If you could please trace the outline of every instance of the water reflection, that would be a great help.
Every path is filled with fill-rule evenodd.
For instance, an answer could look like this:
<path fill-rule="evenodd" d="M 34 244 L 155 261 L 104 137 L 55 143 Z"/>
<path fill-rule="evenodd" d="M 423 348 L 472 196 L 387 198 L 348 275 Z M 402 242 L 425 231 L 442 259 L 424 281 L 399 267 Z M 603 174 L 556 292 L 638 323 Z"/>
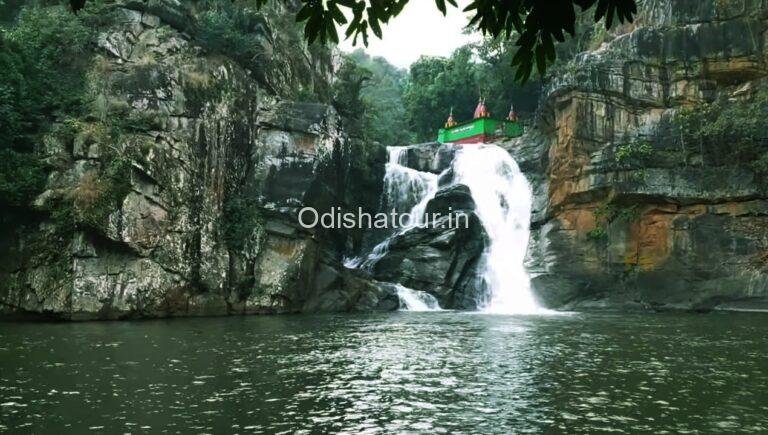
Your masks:
<path fill-rule="evenodd" d="M 608 430 L 631 433 L 642 431 L 758 432 L 768 430 L 768 340 L 765 317 L 755 314 L 645 315 L 496 316 L 442 312 L 354 316 L 300 316 L 199 319 L 122 323 L 45 324 L 0 324 L 0 429 L 22 432 L 94 431 L 109 432 L 318 432 L 467 432 L 482 433 L 559 431 L 589 433 Z"/>

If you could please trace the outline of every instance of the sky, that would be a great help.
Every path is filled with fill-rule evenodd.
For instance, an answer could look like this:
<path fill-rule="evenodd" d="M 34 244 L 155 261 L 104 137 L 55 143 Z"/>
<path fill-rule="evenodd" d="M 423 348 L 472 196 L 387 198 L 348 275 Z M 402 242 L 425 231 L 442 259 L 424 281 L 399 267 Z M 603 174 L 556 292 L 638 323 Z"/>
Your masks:
<path fill-rule="evenodd" d="M 341 43 L 340 48 L 345 51 L 352 51 L 356 48 L 363 48 L 371 55 L 384 57 L 391 63 L 402 68 L 407 68 L 422 55 L 439 56 L 447 56 L 460 46 L 480 39 L 479 35 L 468 36 L 463 34 L 463 29 L 467 21 L 465 14 L 459 9 L 448 6 L 447 16 L 443 16 L 436 7 L 434 0 L 411 0 L 405 7 L 399 16 L 391 20 L 389 24 L 383 27 L 383 39 L 380 40 L 371 34 L 369 38 L 369 45 L 366 49 L 359 37 L 357 47 L 352 46 L 352 38 Z M 462 7 L 470 2 L 467 0 L 456 2 Z"/>

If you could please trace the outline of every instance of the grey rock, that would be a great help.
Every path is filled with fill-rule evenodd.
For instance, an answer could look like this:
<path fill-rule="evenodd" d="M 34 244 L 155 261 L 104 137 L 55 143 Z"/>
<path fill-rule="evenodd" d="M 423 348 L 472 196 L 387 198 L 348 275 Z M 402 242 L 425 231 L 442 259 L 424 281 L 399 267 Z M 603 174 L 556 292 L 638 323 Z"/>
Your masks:
<path fill-rule="evenodd" d="M 194 11 L 185 3 L 174 0 L 154 0 L 146 2 L 128 1 L 116 4 L 116 22 L 100 30 L 96 57 L 99 73 L 88 76 L 88 87 L 96 92 L 95 117 L 81 120 L 72 145 L 52 136 L 41 141 L 41 154 L 55 161 L 45 192 L 34 201 L 42 220 L 3 230 L 0 248 L 0 315 L 38 315 L 73 320 L 270 313 L 396 309 L 391 292 L 363 276 L 354 275 L 340 266 L 344 251 L 359 235 L 347 230 L 309 231 L 299 226 L 296 212 L 302 207 L 354 207 L 360 197 L 379 197 L 382 177 L 376 170 L 352 175 L 350 167 L 362 167 L 334 109 L 329 104 L 292 102 L 289 98 L 297 89 L 330 84 L 305 82 L 331 76 L 332 65 L 321 61 L 331 53 L 302 46 L 285 46 L 285 36 L 300 42 L 300 34 L 284 29 L 269 38 L 274 59 L 256 74 L 224 56 L 207 54 L 189 41 Z M 73 193 L 88 173 L 91 186 L 81 192 L 116 196 L 107 202 L 94 201 L 94 209 L 53 216 L 49 211 L 73 200 Z M 130 117 L 144 123 L 115 139 L 103 121 L 109 117 Z M 286 5 L 267 6 L 259 31 L 271 33 Z M 369 192 L 354 192 L 353 175 Z M 120 160 L 128 161 L 128 169 L 115 172 Z M 337 270 L 338 280 L 327 269 Z M 302 57 L 288 57 L 303 50 Z"/>
<path fill-rule="evenodd" d="M 442 308 L 473 309 L 477 307 L 484 290 L 479 274 L 478 264 L 482 256 L 487 237 L 481 223 L 474 213 L 469 212 L 466 229 L 463 225 L 452 227 L 448 225 L 448 217 L 441 217 L 433 226 L 417 227 L 397 236 L 391 241 L 387 253 L 373 265 L 372 274 L 377 280 L 401 284 L 409 288 L 425 291 L 436 297 Z"/>

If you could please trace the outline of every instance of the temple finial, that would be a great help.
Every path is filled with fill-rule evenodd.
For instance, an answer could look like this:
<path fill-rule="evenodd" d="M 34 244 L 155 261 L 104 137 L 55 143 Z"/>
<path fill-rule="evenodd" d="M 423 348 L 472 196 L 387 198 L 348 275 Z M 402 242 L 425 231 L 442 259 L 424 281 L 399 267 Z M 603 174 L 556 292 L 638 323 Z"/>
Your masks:
<path fill-rule="evenodd" d="M 514 104 L 511 104 L 510 109 L 510 111 L 508 115 L 507 120 L 513 122 L 517 122 L 518 120 L 518 116 L 515 111 L 514 108 Z"/>
<path fill-rule="evenodd" d="M 449 128 L 453 127 L 457 124 L 453 117 L 453 107 L 451 107 L 450 110 L 449 116 L 445 124 L 444 123 L 444 128 Z"/>

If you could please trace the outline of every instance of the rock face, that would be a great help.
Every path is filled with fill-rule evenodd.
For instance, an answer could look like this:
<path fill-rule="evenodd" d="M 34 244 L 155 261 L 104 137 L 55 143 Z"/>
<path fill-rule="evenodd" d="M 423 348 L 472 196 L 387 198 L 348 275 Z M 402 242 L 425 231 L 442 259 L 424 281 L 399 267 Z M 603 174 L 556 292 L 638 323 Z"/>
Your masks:
<path fill-rule="evenodd" d="M 449 144 L 442 144 L 435 142 L 428 143 L 410 145 L 407 149 L 405 155 L 405 161 L 404 165 L 418 171 L 439 174 L 449 168 L 454 157 L 456 147 Z"/>
<path fill-rule="evenodd" d="M 728 141 L 717 145 L 714 153 L 682 140 L 674 121 L 681 109 L 724 98 L 737 105 L 765 89 L 767 47 L 764 39 L 768 9 L 765 2 L 754 0 L 715 1 L 642 1 L 638 24 L 624 28 L 597 49 L 579 54 L 549 89 L 541 105 L 537 125 L 526 136 L 505 144 L 533 183 L 535 198 L 528 264 L 538 296 L 549 306 L 567 308 L 634 308 L 706 310 L 716 308 L 760 306 L 768 300 L 768 190 L 763 176 L 735 157 L 739 151 Z M 765 147 L 764 140 L 757 137 L 755 147 Z"/>
<path fill-rule="evenodd" d="M 399 283 L 409 288 L 424 291 L 436 297 L 442 308 L 453 309 L 475 309 L 484 292 L 478 269 L 486 243 L 486 233 L 478 217 L 473 213 L 474 203 L 468 188 L 463 185 L 450 185 L 439 190 L 433 199 L 427 204 L 426 213 L 430 215 L 434 214 L 442 217 L 427 226 L 414 228 L 396 236 L 392 239 L 384 256 L 373 265 L 372 274 L 377 280 Z M 459 224 L 448 223 L 450 212 L 466 212 L 466 221 Z"/>
<path fill-rule="evenodd" d="M 340 266 L 343 250 L 359 242 L 360 235 L 350 231 L 310 231 L 298 225 L 297 214 L 302 207 L 357 207 L 349 199 L 349 178 L 354 156 L 334 110 L 329 105 L 283 101 L 275 89 L 292 88 L 291 68 L 273 67 L 254 75 L 226 57 L 207 54 L 183 33 L 186 15 L 177 2 L 129 2 L 115 8 L 116 21 L 101 33 L 89 83 L 97 109 L 93 116 L 72 121 L 64 133 L 50 135 L 40 149 L 52 169 L 46 190 L 35 202 L 40 216 L 2 232 L 0 279 L 0 313 L 7 315 L 39 314 L 62 319 L 106 319 L 186 315 L 210 315 L 356 309 L 393 309 L 393 290 L 355 276 Z M 381 187 L 384 154 L 381 149 L 381 161 L 369 175 Z M 303 68 L 318 69 L 323 67 L 307 52 Z M 364 194 L 378 198 L 379 190 Z"/>

